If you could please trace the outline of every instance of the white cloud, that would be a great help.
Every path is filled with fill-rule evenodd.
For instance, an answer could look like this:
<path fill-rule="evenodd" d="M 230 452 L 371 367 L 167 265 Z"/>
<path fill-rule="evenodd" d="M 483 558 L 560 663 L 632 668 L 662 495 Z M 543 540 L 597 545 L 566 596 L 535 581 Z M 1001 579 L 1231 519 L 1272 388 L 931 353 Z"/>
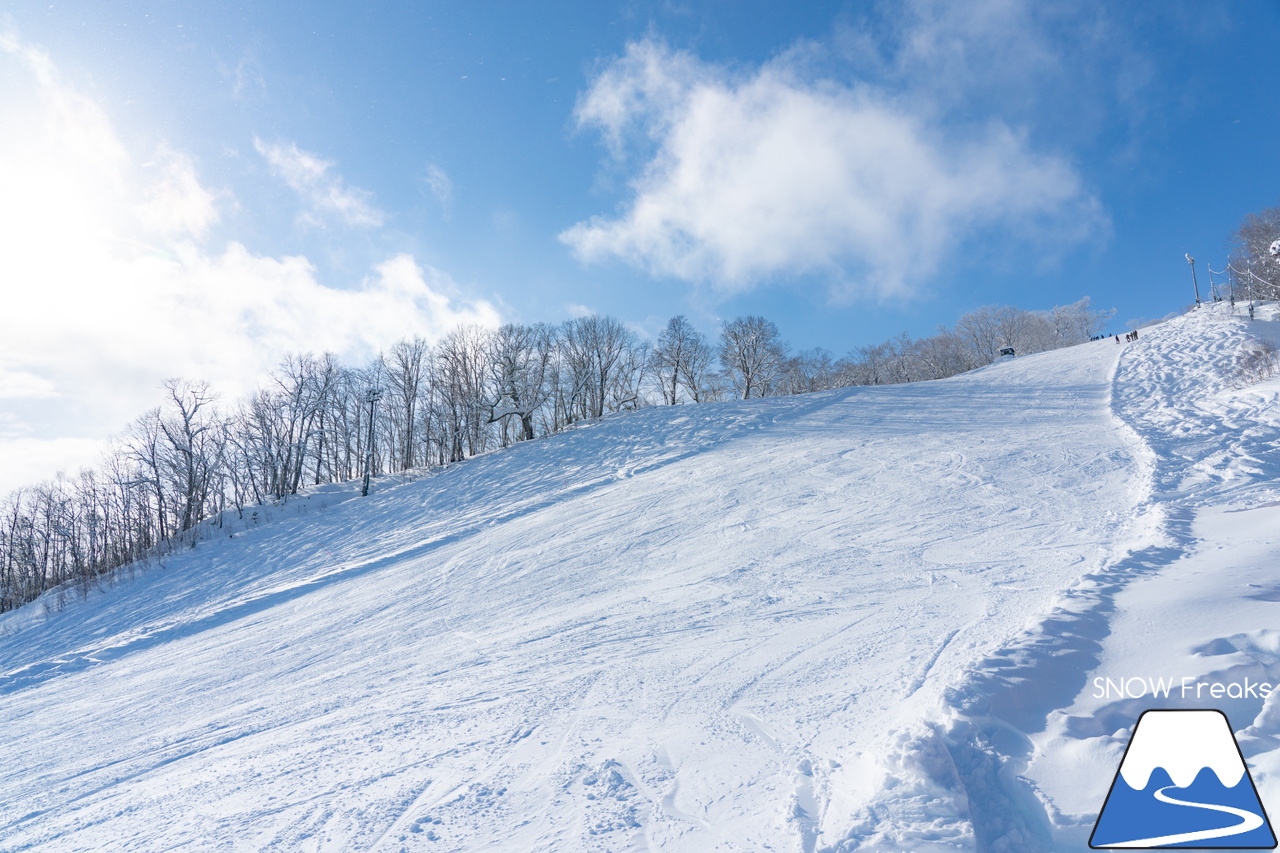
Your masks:
<path fill-rule="evenodd" d="M 400 254 L 386 259 L 350 290 L 325 286 L 308 258 L 259 256 L 237 241 L 210 248 L 200 239 L 218 219 L 218 204 L 227 195 L 206 190 L 190 157 L 165 147 L 138 158 L 121 143 L 105 112 L 60 79 L 49 57 L 10 36 L 0 36 L 0 113 L 13 120 L 0 123 L 0 428 L 0 492 L 92 461 L 88 449 L 158 402 L 159 383 L 172 376 L 206 379 L 229 400 L 249 391 L 288 353 L 333 351 L 355 364 L 409 334 L 438 338 L 460 323 L 499 324 L 498 311 L 487 301 L 466 299 L 447 275 Z"/>
<path fill-rule="evenodd" d="M 5 364 L 0 364 L 0 399 L 38 400 L 58 396 L 53 382 L 48 379 Z M 3 429 L 4 421 L 0 421 L 0 429 Z"/>
<path fill-rule="evenodd" d="M 303 197 L 310 209 L 303 214 L 304 221 L 319 225 L 327 218 L 335 217 L 344 224 L 357 227 L 377 227 L 383 224 L 384 214 L 371 204 L 372 194 L 367 191 L 347 185 L 343 178 L 333 171 L 335 164 L 312 153 L 301 149 L 293 142 L 269 144 L 255 137 L 254 146 L 285 182 Z"/>
<path fill-rule="evenodd" d="M 82 468 L 93 467 L 102 458 L 102 442 L 92 439 L 65 437 L 40 439 L 25 437 L 0 439 L 0 495 L 24 486 L 32 486 L 42 481 L 49 480 L 59 471 L 73 477 Z"/>
<path fill-rule="evenodd" d="M 148 230 L 167 235 L 189 235 L 199 238 L 205 235 L 209 227 L 219 221 L 220 216 L 215 204 L 216 195 L 201 185 L 193 162 L 187 157 L 162 145 L 157 161 L 146 165 L 160 174 L 144 189 L 145 201 L 137 207 L 139 218 Z"/>
<path fill-rule="evenodd" d="M 1098 207 L 1067 160 L 1034 151 L 1023 134 L 994 118 L 977 125 L 949 126 L 932 110 L 882 88 L 813 78 L 804 72 L 804 50 L 795 50 L 749 73 L 734 73 L 650 40 L 629 45 L 624 56 L 604 68 L 577 103 L 579 126 L 599 129 L 615 157 L 625 164 L 638 151 L 645 162 L 632 181 L 633 196 L 617 216 L 594 216 L 559 235 L 581 261 L 591 263 L 617 258 L 656 275 L 709 283 L 723 292 L 740 292 L 776 276 L 815 273 L 829 277 L 836 297 L 869 291 L 885 296 L 902 293 L 939 270 L 977 232 L 998 228 L 1026 239 L 1051 235 L 1058 244 L 1075 242 L 1099 224 Z"/>

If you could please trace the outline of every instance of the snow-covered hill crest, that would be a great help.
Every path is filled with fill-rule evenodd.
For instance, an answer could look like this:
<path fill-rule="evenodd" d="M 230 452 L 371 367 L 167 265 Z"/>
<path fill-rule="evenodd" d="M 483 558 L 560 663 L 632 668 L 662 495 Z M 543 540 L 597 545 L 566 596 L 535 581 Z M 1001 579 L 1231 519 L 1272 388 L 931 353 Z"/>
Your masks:
<path fill-rule="evenodd" d="M 169 556 L 163 564 L 38 619 L 20 611 L 0 617 L 1 851 L 36 850 L 785 850 L 1058 848 L 1075 838 L 1078 809 L 1062 808 L 1047 789 L 1072 776 L 1068 761 L 1045 761 L 1036 785 L 1015 778 L 1041 755 L 1060 758 L 1086 740 L 1062 732 L 1064 714 L 1106 655 L 1120 591 L 1163 570 L 1185 542 L 1178 515 L 1214 501 L 1256 501 L 1268 478 L 1266 387 L 1210 389 L 1170 353 L 1196 340 L 1225 359 L 1248 329 L 1205 313 L 1155 329 L 1128 347 L 1107 340 L 1012 361 L 950 380 L 751 402 L 651 409 L 480 458 L 358 499 L 336 488 L 294 505 L 285 518 Z M 1162 444 L 1186 418 L 1175 406 L 1209 398 L 1202 444 Z"/>

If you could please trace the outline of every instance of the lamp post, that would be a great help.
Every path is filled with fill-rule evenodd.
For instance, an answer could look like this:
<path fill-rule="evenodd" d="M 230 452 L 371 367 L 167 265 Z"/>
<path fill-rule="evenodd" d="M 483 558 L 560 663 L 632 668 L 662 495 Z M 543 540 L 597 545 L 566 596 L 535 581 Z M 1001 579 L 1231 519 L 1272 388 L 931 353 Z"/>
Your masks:
<path fill-rule="evenodd" d="M 1198 289 L 1198 283 L 1196 279 L 1195 268 L 1195 259 L 1187 253 L 1185 256 L 1189 264 L 1190 264 L 1193 276 L 1193 284 L 1195 291 L 1196 304 L 1198 307 L 1201 303 L 1201 300 Z"/>
<path fill-rule="evenodd" d="M 371 388 L 366 392 L 365 401 L 369 407 L 368 435 L 366 461 L 361 496 L 367 496 L 369 489 L 374 457 L 374 409 L 383 392 L 380 388 Z"/>

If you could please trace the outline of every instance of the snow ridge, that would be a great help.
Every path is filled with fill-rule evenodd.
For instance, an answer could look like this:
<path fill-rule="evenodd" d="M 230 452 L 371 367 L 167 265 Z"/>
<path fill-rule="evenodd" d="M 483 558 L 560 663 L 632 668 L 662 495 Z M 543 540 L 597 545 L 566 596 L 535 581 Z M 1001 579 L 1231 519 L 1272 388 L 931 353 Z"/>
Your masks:
<path fill-rule="evenodd" d="M 945 692 L 937 720 L 900 735 L 886 771 L 887 789 L 878 799 L 897 803 L 893 817 L 883 816 L 888 807 L 883 801 L 869 809 L 870 820 L 837 850 L 954 849 L 1042 851 L 1072 850 L 1080 846 L 1079 827 L 1058 813 L 1054 805 L 1024 773 L 1037 748 L 1029 737 L 1045 730 L 1054 711 L 1070 705 L 1099 665 L 1118 595 L 1138 579 L 1154 575 L 1184 556 L 1194 541 L 1192 507 L 1238 491 L 1255 502 L 1275 489 L 1274 470 L 1260 459 L 1280 445 L 1277 419 L 1261 416 L 1274 394 L 1247 395 L 1225 419 L 1212 401 L 1231 386 L 1233 362 L 1253 333 L 1275 335 L 1270 323 L 1247 329 L 1244 321 L 1209 306 L 1197 315 L 1144 331 L 1138 344 L 1125 350 L 1112 371 L 1108 406 L 1127 438 L 1137 467 L 1128 484 L 1134 506 L 1129 530 L 1116 540 L 1115 552 L 1062 592 L 1048 609 L 1002 647 L 974 662 Z M 944 838 L 919 817 L 933 812 L 952 832 Z M 1189 433 L 1204 436 L 1190 445 L 1179 439 Z M 904 789 L 913 809 L 902 808 Z"/>

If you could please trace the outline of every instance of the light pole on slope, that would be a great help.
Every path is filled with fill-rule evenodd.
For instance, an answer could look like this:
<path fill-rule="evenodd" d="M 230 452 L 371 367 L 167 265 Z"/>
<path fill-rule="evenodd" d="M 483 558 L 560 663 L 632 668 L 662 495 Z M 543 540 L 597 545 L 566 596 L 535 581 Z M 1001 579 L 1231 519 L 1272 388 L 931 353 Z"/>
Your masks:
<path fill-rule="evenodd" d="M 1195 268 L 1195 259 L 1187 253 L 1185 256 L 1189 264 L 1190 264 L 1193 276 L 1193 285 L 1195 289 L 1195 297 L 1197 306 L 1201 304 L 1201 300 L 1198 288 L 1198 283 L 1196 279 Z"/>
<path fill-rule="evenodd" d="M 368 436 L 366 460 L 361 496 L 367 496 L 370 484 L 371 472 L 374 460 L 374 412 L 375 406 L 382 394 L 382 390 L 378 388 L 371 388 L 366 392 L 365 401 L 369 406 L 369 415 Z"/>

